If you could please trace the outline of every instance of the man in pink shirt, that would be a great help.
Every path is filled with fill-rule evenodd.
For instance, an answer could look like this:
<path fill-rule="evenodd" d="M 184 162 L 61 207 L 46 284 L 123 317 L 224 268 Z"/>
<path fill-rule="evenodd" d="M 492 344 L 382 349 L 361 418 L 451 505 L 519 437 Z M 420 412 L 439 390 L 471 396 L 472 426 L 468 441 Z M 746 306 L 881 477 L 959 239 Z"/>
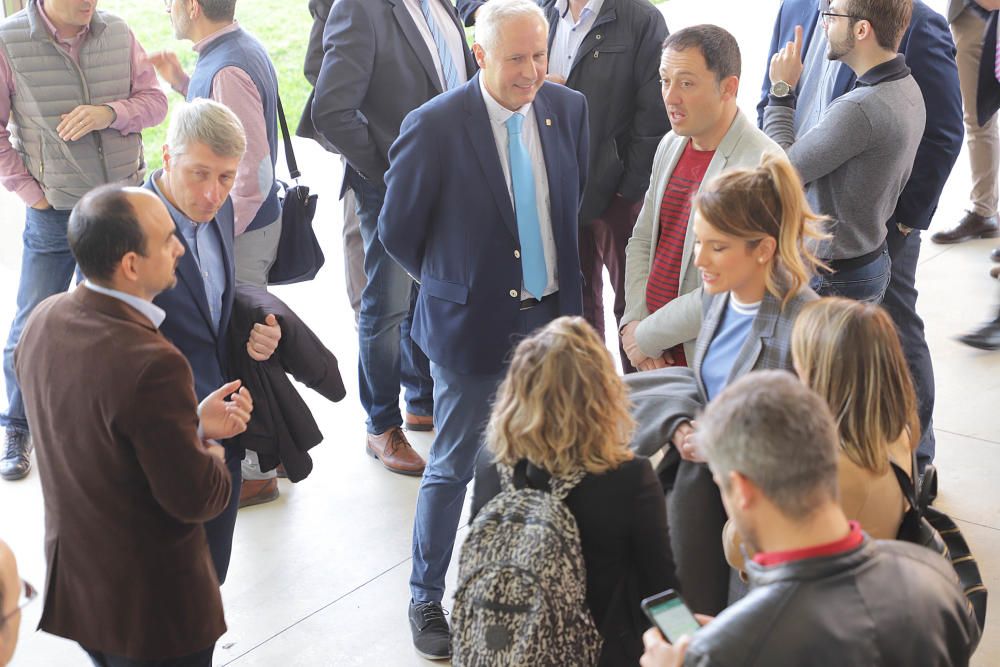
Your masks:
<path fill-rule="evenodd" d="M 24 478 L 30 469 L 31 446 L 22 398 L 13 369 L 13 352 L 29 314 L 40 301 L 68 288 L 76 265 L 65 238 L 70 209 L 89 190 L 109 182 L 140 185 L 145 171 L 140 130 L 159 124 L 166 115 L 167 103 L 144 51 L 122 18 L 96 10 L 97 0 L 30 0 L 25 9 L 0 22 L 0 183 L 21 198 L 27 207 L 17 309 L 4 350 L 3 367 L 9 406 L 0 418 L 6 434 L 0 476 L 9 481 Z"/>
<path fill-rule="evenodd" d="M 257 39 L 242 29 L 234 19 L 236 0 L 201 0 L 194 2 L 170 0 L 168 10 L 177 39 L 190 39 L 199 58 L 190 77 L 183 69 L 174 52 L 151 53 L 151 60 L 157 71 L 174 89 L 190 100 L 200 97 L 209 98 L 229 108 L 241 120 L 246 136 L 246 151 L 239 165 L 231 193 L 235 214 L 235 241 L 236 282 L 266 287 L 268 273 L 275 260 L 281 231 L 281 211 L 274 171 L 278 145 L 277 112 L 278 85 L 274 67 L 265 49 Z M 244 484 L 241 490 L 241 506 L 271 501 L 279 497 L 275 471 L 261 472 L 255 452 L 248 452 L 243 467 Z"/>

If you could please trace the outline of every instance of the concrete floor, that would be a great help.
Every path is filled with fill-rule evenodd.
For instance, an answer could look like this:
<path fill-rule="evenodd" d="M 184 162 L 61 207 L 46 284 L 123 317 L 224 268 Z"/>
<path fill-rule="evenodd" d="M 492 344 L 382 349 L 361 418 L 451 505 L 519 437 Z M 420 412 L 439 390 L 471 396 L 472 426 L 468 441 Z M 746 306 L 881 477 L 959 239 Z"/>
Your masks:
<path fill-rule="evenodd" d="M 328 440 L 314 450 L 315 469 L 311 477 L 296 486 L 282 480 L 279 501 L 240 512 L 229 579 L 223 589 L 229 632 L 217 643 L 216 664 L 243 667 L 338 665 L 427 665 L 412 651 L 406 615 L 412 517 L 419 480 L 390 474 L 364 453 L 364 415 L 357 398 L 356 341 L 352 315 L 345 295 L 340 241 L 341 215 L 336 196 L 340 175 L 339 161 L 307 142 L 296 145 L 306 182 L 321 194 L 316 230 L 327 253 L 327 265 L 313 283 L 274 290 L 295 308 L 340 358 L 349 397 L 336 405 L 303 390 Z M 918 277 L 920 305 L 934 359 L 937 382 L 936 428 L 941 486 L 938 505 L 958 519 L 994 595 L 987 631 L 972 664 L 981 667 L 1000 665 L 1000 498 L 996 482 L 1000 477 L 1000 353 L 980 353 L 955 342 L 953 337 L 988 317 L 1000 297 L 1000 284 L 988 278 L 990 240 L 942 248 L 925 241 Z M 698 22 L 714 22 L 734 31 L 743 49 L 745 83 L 740 98 L 744 110 L 754 107 L 777 0 L 737 3 L 673 0 L 662 7 L 672 30 Z M 39 586 L 44 582 L 42 498 L 36 471 L 19 483 L 0 483 L 0 536 L 13 546 L 24 577 Z M 22 208 L 7 192 L 0 192 L 0 318 L 4 336 L 13 311 L 19 265 Z M 41 612 L 40 601 L 26 609 L 14 667 L 87 665 L 88 661 L 75 644 L 34 630 Z M 964 153 L 952 174 L 931 231 L 948 227 L 962 212 L 970 180 Z M 418 434 L 411 439 L 425 456 L 432 437 Z M 928 3 L 942 11 L 943 0 Z"/>

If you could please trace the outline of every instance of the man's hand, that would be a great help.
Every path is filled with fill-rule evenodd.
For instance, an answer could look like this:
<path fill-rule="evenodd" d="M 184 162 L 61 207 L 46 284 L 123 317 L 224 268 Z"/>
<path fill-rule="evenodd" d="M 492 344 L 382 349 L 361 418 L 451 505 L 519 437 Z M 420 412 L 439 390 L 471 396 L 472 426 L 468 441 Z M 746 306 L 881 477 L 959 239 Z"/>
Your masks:
<path fill-rule="evenodd" d="M 772 56 L 769 73 L 771 82 L 785 81 L 791 88 L 795 88 L 802 74 L 804 68 L 802 60 L 803 27 L 799 24 L 795 29 L 795 38 Z"/>
<path fill-rule="evenodd" d="M 671 438 L 671 442 L 678 450 L 683 459 L 692 462 L 704 462 L 694 440 L 694 437 L 697 425 L 694 421 L 685 421 L 678 426 Z"/>
<path fill-rule="evenodd" d="M 52 208 L 47 199 L 44 195 L 42 198 L 30 207 L 37 210 L 46 210 Z"/>
<path fill-rule="evenodd" d="M 643 363 L 651 359 L 642 352 L 637 343 L 635 336 L 635 332 L 639 325 L 639 321 L 631 321 L 622 328 L 621 334 L 622 346 L 631 364 L 638 369 L 643 370 Z"/>
<path fill-rule="evenodd" d="M 241 380 L 235 380 L 224 385 L 207 396 L 200 404 L 198 410 L 203 437 L 207 439 L 228 439 L 245 431 L 253 410 L 252 398 L 246 387 L 241 387 Z"/>
<path fill-rule="evenodd" d="M 637 369 L 641 371 L 656 370 L 673 366 L 675 363 L 670 351 L 665 351 L 661 356 L 653 358 L 649 358 L 638 366 Z"/>
<path fill-rule="evenodd" d="M 167 82 L 174 90 L 179 90 L 187 76 L 175 52 L 169 51 L 159 51 L 149 54 L 148 58 L 159 76 Z"/>
<path fill-rule="evenodd" d="M 277 348 L 281 337 L 281 329 L 274 314 L 267 314 L 264 323 L 255 323 L 246 346 L 249 356 L 256 361 L 265 361 L 269 359 Z"/>
<path fill-rule="evenodd" d="M 56 129 L 59 136 L 65 141 L 76 141 L 92 131 L 104 130 L 109 127 L 115 118 L 115 111 L 108 105 L 79 105 L 69 113 L 61 115 L 61 120 Z"/>
<path fill-rule="evenodd" d="M 690 638 L 686 636 L 680 638 L 676 645 L 672 645 L 667 642 L 661 633 L 656 627 L 652 627 L 643 634 L 643 640 L 645 651 L 640 660 L 640 667 L 682 667 L 687 648 L 690 642 Z"/>

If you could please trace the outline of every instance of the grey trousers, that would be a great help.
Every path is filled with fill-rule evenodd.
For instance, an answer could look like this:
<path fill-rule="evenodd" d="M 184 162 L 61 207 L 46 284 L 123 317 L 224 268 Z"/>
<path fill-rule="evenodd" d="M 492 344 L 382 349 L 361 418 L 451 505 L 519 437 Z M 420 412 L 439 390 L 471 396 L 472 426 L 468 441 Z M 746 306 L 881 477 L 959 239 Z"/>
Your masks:
<path fill-rule="evenodd" d="M 349 187 L 343 196 L 343 242 L 345 281 L 350 304 L 353 310 L 356 325 L 360 314 L 362 293 L 367 282 L 364 267 L 364 247 L 360 227 L 360 219 L 357 214 L 354 190 Z"/>
<path fill-rule="evenodd" d="M 984 32 L 986 25 L 983 19 L 974 11 L 965 8 L 952 22 L 951 27 L 957 50 L 956 59 L 963 103 L 966 138 L 971 166 L 972 186 L 970 197 L 970 210 L 979 215 L 988 217 L 997 214 L 998 198 L 998 160 L 1000 156 L 1000 143 L 996 114 L 981 128 L 977 120 L 977 105 L 976 96 Z M 994 54 L 986 54 L 989 59 Z"/>

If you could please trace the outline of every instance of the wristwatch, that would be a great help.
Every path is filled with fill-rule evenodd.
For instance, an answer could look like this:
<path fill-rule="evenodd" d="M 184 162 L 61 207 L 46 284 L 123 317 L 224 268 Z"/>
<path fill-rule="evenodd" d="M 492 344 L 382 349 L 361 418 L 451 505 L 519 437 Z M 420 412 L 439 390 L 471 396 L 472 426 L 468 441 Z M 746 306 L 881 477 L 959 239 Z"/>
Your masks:
<path fill-rule="evenodd" d="M 784 81 L 780 80 L 773 82 L 770 88 L 770 94 L 778 98 L 783 98 L 788 96 L 792 90 L 790 85 Z"/>

